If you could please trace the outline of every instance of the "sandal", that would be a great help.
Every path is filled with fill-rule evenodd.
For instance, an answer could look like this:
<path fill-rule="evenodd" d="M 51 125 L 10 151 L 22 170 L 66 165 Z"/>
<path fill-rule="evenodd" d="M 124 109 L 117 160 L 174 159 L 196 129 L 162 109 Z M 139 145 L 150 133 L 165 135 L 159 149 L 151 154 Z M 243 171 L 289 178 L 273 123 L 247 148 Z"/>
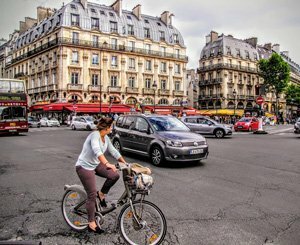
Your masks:
<path fill-rule="evenodd" d="M 107 208 L 107 204 L 105 199 L 104 197 L 101 201 L 100 194 L 100 192 L 98 192 L 98 197 L 100 202 L 100 206 L 106 208 Z"/>
<path fill-rule="evenodd" d="M 101 234 L 105 232 L 105 230 L 97 226 L 96 226 L 95 230 L 93 229 L 89 226 L 88 227 L 88 231 L 91 232 L 99 234 Z"/>

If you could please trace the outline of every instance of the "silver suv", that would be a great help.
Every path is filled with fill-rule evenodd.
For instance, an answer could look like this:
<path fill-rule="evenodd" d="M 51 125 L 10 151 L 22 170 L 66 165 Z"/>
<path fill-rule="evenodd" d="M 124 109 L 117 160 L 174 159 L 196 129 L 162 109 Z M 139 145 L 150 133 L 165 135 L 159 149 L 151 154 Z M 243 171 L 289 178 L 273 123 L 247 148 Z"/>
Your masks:
<path fill-rule="evenodd" d="M 117 121 L 112 133 L 112 141 L 115 148 L 120 151 L 124 151 L 136 153 L 141 155 L 150 156 L 153 164 L 157 166 L 163 164 L 164 160 L 183 162 L 186 161 L 198 161 L 207 158 L 208 154 L 208 146 L 205 138 L 198 134 L 191 132 L 189 128 L 186 125 L 176 118 L 172 116 L 148 115 L 139 114 L 135 115 L 130 115 L 120 116 Z"/>
<path fill-rule="evenodd" d="M 300 134 L 300 117 L 299 117 L 296 122 L 294 126 L 294 133 L 299 134 Z"/>
<path fill-rule="evenodd" d="M 181 118 L 182 121 L 194 132 L 199 133 L 205 135 L 215 135 L 216 138 L 222 138 L 227 135 L 232 135 L 232 126 L 218 123 L 218 122 L 207 117 L 201 116 L 186 116 Z"/>
<path fill-rule="evenodd" d="M 71 126 L 72 130 L 81 129 L 92 130 L 96 129 L 96 125 L 94 123 L 94 118 L 91 116 L 77 116 L 72 118 Z"/>

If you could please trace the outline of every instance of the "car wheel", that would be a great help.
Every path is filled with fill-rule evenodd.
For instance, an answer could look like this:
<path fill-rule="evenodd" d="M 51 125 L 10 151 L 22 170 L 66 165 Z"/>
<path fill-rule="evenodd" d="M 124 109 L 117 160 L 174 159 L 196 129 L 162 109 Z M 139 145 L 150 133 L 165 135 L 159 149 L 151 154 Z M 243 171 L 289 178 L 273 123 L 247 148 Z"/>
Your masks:
<path fill-rule="evenodd" d="M 163 163 L 164 157 L 163 152 L 160 147 L 156 146 L 154 146 L 151 151 L 151 160 L 153 165 L 157 166 L 161 166 Z"/>
<path fill-rule="evenodd" d="M 219 129 L 215 130 L 214 134 L 216 138 L 223 138 L 225 134 L 223 130 Z"/>
<path fill-rule="evenodd" d="M 46 123 L 46 126 L 49 127 L 49 125 L 50 124 Z"/>
<path fill-rule="evenodd" d="M 91 131 L 91 126 L 89 125 L 87 125 L 86 128 L 88 131 Z"/>
<path fill-rule="evenodd" d="M 252 128 L 250 126 L 248 130 L 250 133 L 252 130 Z"/>
<path fill-rule="evenodd" d="M 76 129 L 75 125 L 72 125 L 72 130 L 76 130 Z"/>
<path fill-rule="evenodd" d="M 121 145 L 119 141 L 120 140 L 114 140 L 113 145 L 118 152 L 119 150 L 120 154 L 122 152 Z"/>

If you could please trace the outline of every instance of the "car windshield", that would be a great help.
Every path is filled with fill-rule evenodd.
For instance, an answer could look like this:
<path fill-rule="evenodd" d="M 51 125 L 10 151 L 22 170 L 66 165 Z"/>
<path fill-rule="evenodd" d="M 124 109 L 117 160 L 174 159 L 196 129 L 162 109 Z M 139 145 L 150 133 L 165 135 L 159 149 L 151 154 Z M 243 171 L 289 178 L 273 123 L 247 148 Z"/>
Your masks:
<path fill-rule="evenodd" d="M 241 122 L 250 122 L 251 120 L 251 118 L 242 118 L 238 121 Z"/>
<path fill-rule="evenodd" d="M 20 106 L 0 106 L 0 121 L 10 120 L 13 121 L 26 121 L 26 107 Z"/>
<path fill-rule="evenodd" d="M 86 120 L 90 122 L 93 122 L 94 120 L 94 118 L 90 116 L 91 117 L 85 117 Z"/>
<path fill-rule="evenodd" d="M 150 117 L 149 120 L 152 126 L 158 131 L 190 131 L 190 129 L 182 122 L 176 118 L 174 117 Z"/>

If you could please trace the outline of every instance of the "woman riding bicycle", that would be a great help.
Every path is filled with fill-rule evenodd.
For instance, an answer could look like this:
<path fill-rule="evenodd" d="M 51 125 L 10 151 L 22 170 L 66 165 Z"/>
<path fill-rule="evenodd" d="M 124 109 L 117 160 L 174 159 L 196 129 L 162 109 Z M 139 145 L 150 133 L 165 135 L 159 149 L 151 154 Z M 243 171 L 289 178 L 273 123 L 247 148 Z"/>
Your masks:
<path fill-rule="evenodd" d="M 120 162 L 125 163 L 124 159 L 116 149 L 115 149 L 107 135 L 111 132 L 113 122 L 113 118 L 101 118 L 97 125 L 97 131 L 92 132 L 85 141 L 81 152 L 76 163 L 76 171 L 87 193 L 87 198 L 86 207 L 88 215 L 88 221 L 89 223 L 88 230 L 97 233 L 101 233 L 105 231 L 97 226 L 95 220 L 95 207 L 97 194 L 100 200 L 100 205 L 103 207 L 107 207 L 105 199 L 105 194 L 107 194 L 112 186 L 116 183 L 119 178 L 119 175 L 114 164 L 109 163 L 104 154 L 107 150 L 114 158 Z M 96 185 L 96 179 L 95 175 L 106 178 L 101 190 L 97 193 Z"/>

